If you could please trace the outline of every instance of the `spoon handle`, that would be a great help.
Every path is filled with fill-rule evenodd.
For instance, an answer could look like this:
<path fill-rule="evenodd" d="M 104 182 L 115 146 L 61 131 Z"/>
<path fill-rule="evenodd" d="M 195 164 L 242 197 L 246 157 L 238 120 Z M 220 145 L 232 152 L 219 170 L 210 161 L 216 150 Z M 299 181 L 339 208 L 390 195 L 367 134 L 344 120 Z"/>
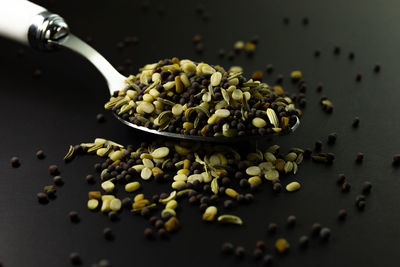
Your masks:
<path fill-rule="evenodd" d="M 57 46 L 52 42 L 59 42 L 69 34 L 68 26 L 61 17 L 48 11 L 44 8 L 40 6 L 25 0 L 0 0 L 0 35 L 13 40 L 40 50 L 52 50 Z"/>

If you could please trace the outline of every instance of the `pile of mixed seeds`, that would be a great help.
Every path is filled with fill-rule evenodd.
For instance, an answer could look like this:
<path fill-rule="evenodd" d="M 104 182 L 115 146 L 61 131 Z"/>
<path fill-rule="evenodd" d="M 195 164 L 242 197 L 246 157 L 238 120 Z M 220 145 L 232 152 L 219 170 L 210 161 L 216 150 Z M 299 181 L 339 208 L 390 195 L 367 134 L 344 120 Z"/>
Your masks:
<path fill-rule="evenodd" d="M 98 137 L 93 143 L 83 143 L 79 145 L 70 147 L 64 159 L 68 161 L 80 154 L 95 154 L 106 159 L 103 163 L 96 163 L 94 167 L 99 174 L 102 191 L 89 191 L 87 205 L 90 210 L 99 210 L 104 213 L 108 213 L 111 220 L 119 217 L 117 213 L 124 207 L 149 219 L 160 237 L 166 237 L 168 232 L 173 232 L 179 228 L 179 222 L 176 211 L 179 202 L 186 197 L 190 204 L 198 205 L 202 214 L 201 218 L 206 221 L 217 221 L 221 223 L 243 225 L 243 220 L 230 212 L 234 206 L 251 203 L 254 198 L 253 192 L 262 184 L 270 183 L 273 191 L 280 192 L 282 188 L 280 177 L 289 174 L 296 174 L 303 159 L 304 150 L 297 148 L 292 148 L 288 154 L 280 154 L 278 145 L 274 145 L 263 151 L 258 150 L 244 155 L 227 146 L 192 143 L 163 142 L 159 144 L 155 142 L 151 144 L 144 143 L 138 148 L 131 146 L 124 147 L 114 142 Z M 140 192 L 142 185 L 150 180 L 157 182 L 170 183 L 171 191 L 150 196 Z M 39 201 L 43 203 L 55 193 L 55 186 L 45 186 L 45 190 L 37 195 Z M 128 197 L 121 199 L 116 196 L 116 186 L 122 186 L 125 192 L 132 195 Z M 299 190 L 300 184 L 296 181 L 291 181 L 285 188 L 289 192 Z M 48 169 L 54 177 L 54 182 L 59 182 L 57 166 L 52 166 Z M 144 231 L 146 237 L 150 238 L 154 236 L 154 231 L 151 227 Z M 93 183 L 95 179 L 93 175 L 88 175 L 87 179 L 88 183 Z M 70 214 L 71 221 L 76 221 L 77 214 Z"/>
<path fill-rule="evenodd" d="M 226 137 L 260 135 L 265 135 L 275 133 L 287 133 L 298 121 L 301 111 L 296 108 L 291 98 L 287 96 L 281 86 L 275 86 L 271 88 L 265 83 L 252 79 L 248 80 L 242 75 L 243 71 L 241 67 L 232 67 L 229 71 L 225 71 L 221 66 L 214 66 L 204 63 L 197 63 L 187 59 L 172 58 L 172 59 L 161 60 L 157 63 L 145 65 L 137 75 L 131 75 L 126 81 L 127 87 L 116 92 L 105 105 L 105 109 L 111 110 L 123 119 L 137 125 L 160 131 L 165 131 L 180 134 L 204 136 L 222 136 Z"/>

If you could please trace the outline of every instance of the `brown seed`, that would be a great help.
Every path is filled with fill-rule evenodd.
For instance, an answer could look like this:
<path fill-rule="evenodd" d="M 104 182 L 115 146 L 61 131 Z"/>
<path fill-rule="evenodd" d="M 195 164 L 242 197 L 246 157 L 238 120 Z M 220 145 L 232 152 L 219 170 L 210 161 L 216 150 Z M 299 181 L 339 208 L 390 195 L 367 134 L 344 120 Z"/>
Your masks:
<path fill-rule="evenodd" d="M 39 203 L 44 204 L 48 203 L 48 197 L 46 193 L 40 192 L 37 194 L 37 198 L 39 202 Z"/>
<path fill-rule="evenodd" d="M 179 227 L 180 226 L 179 221 L 176 217 L 172 217 L 166 222 L 165 223 L 165 229 L 169 232 L 171 232 L 176 231 Z"/>
<path fill-rule="evenodd" d="M 96 115 L 96 118 L 97 122 L 101 123 L 105 121 L 105 118 L 104 114 L 100 113 Z"/>
<path fill-rule="evenodd" d="M 45 154 L 43 150 L 39 150 L 38 152 L 37 150 L 36 157 L 39 159 L 44 159 L 45 158 Z"/>
<path fill-rule="evenodd" d="M 69 217 L 71 222 L 76 223 L 78 223 L 80 220 L 78 213 L 76 211 L 72 211 L 70 212 L 69 213 Z"/>
<path fill-rule="evenodd" d="M 347 214 L 346 210 L 342 209 L 341 208 L 338 212 L 338 219 L 341 220 L 345 220 L 347 215 Z"/>
<path fill-rule="evenodd" d="M 153 239 L 154 236 L 153 231 L 151 228 L 147 228 L 144 230 L 144 234 L 147 239 Z"/>
<path fill-rule="evenodd" d="M 11 164 L 13 168 L 17 168 L 21 165 L 20 162 L 19 158 L 17 157 L 12 157 L 10 161 Z"/>
<path fill-rule="evenodd" d="M 260 240 L 256 242 L 256 247 L 262 250 L 266 249 L 265 248 L 265 242 L 262 240 Z"/>
<path fill-rule="evenodd" d="M 56 165 L 50 165 L 48 169 L 49 169 L 49 173 L 52 175 L 58 175 L 59 173 L 58 166 Z"/>

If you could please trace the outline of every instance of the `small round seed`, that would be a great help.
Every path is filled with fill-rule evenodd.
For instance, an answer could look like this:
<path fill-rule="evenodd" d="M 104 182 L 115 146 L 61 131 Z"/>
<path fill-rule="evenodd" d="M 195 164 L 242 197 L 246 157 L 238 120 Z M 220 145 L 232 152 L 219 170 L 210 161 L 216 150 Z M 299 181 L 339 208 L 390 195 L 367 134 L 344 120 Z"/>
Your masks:
<path fill-rule="evenodd" d="M 18 157 L 12 157 L 10 161 L 11 165 L 13 168 L 17 168 L 21 165 L 20 161 Z"/>
<path fill-rule="evenodd" d="M 338 215 L 337 216 L 339 220 L 345 220 L 347 216 L 347 214 L 346 210 L 342 209 L 341 208 L 338 212 Z"/>
<path fill-rule="evenodd" d="M 353 120 L 352 125 L 353 128 L 357 128 L 359 125 L 360 121 L 359 117 L 355 117 Z"/>
<path fill-rule="evenodd" d="M 100 113 L 99 112 L 96 116 L 96 118 L 97 122 L 102 123 L 105 121 L 105 117 L 104 114 Z"/>
<path fill-rule="evenodd" d="M 368 194 L 371 192 L 372 186 L 371 182 L 367 181 L 366 180 L 363 184 L 362 190 L 363 194 L 367 195 Z"/>
<path fill-rule="evenodd" d="M 282 188 L 282 185 L 279 183 L 277 182 L 273 184 L 273 190 L 276 194 L 277 193 L 281 192 Z"/>
<path fill-rule="evenodd" d="M 263 251 L 261 249 L 257 248 L 256 247 L 253 251 L 253 257 L 257 260 L 261 258 L 263 254 Z"/>
<path fill-rule="evenodd" d="M 345 175 L 343 174 L 338 174 L 337 183 L 339 184 L 343 184 L 345 181 Z"/>
<path fill-rule="evenodd" d="M 235 256 L 239 258 L 243 258 L 245 255 L 245 248 L 242 246 L 238 246 L 237 248 L 236 246 L 235 252 Z"/>
<path fill-rule="evenodd" d="M 287 220 L 287 223 L 288 227 L 294 227 L 296 223 L 296 217 L 294 215 L 290 215 Z"/>
<path fill-rule="evenodd" d="M 287 240 L 283 238 L 279 238 L 275 243 L 275 247 L 278 252 L 282 254 L 286 252 L 290 247 L 290 245 Z"/>
<path fill-rule="evenodd" d="M 234 247 L 232 243 L 226 242 L 221 246 L 221 252 L 224 254 L 232 254 Z"/>
<path fill-rule="evenodd" d="M 267 228 L 268 233 L 272 234 L 275 233 L 276 233 L 277 229 L 277 224 L 275 223 L 269 223 L 268 227 Z"/>
<path fill-rule="evenodd" d="M 364 154 L 360 152 L 358 154 L 357 152 L 356 159 L 357 164 L 358 163 L 362 163 L 362 162 L 364 158 Z"/>
<path fill-rule="evenodd" d="M 87 205 L 90 210 L 93 210 L 97 208 L 99 204 L 99 201 L 96 199 L 92 199 L 88 200 L 88 201 Z"/>
<path fill-rule="evenodd" d="M 106 240 L 110 240 L 114 239 L 114 237 L 113 233 L 111 229 L 107 227 L 108 228 L 104 228 L 103 233 L 104 237 Z"/>
<path fill-rule="evenodd" d="M 318 236 L 320 233 L 322 228 L 321 224 L 317 223 L 314 223 L 312 226 L 312 227 L 311 231 L 313 236 Z"/>
<path fill-rule="evenodd" d="M 113 211 L 119 211 L 121 209 L 122 203 L 120 199 L 116 198 L 114 199 L 112 199 L 110 203 L 110 209 Z"/>
<path fill-rule="evenodd" d="M 305 249 L 307 246 L 308 248 L 309 240 L 308 236 L 304 235 L 300 237 L 299 240 L 299 247 L 303 249 Z"/>
<path fill-rule="evenodd" d="M 94 184 L 95 183 L 95 179 L 94 175 L 90 174 L 86 176 L 86 182 L 89 184 Z"/>
<path fill-rule="evenodd" d="M 320 238 L 325 241 L 329 240 L 331 234 L 331 230 L 329 228 L 325 227 L 321 229 L 320 234 Z"/>
<path fill-rule="evenodd" d="M 344 192 L 349 192 L 351 187 L 351 186 L 348 182 L 344 182 L 341 187 L 343 193 Z"/>
<path fill-rule="evenodd" d="M 266 254 L 263 259 L 263 265 L 268 266 L 270 266 L 273 262 L 273 256 L 269 254 Z"/>
<path fill-rule="evenodd" d="M 69 213 L 69 217 L 71 222 L 76 223 L 78 223 L 80 220 L 78 213 L 76 211 L 72 211 L 70 212 Z"/>
<path fill-rule="evenodd" d="M 53 183 L 58 186 L 62 186 L 64 183 L 64 182 L 61 176 L 54 176 L 53 179 Z"/>
<path fill-rule="evenodd" d="M 154 234 L 152 229 L 150 228 L 145 228 L 144 233 L 145 237 L 148 239 L 152 239 L 154 238 Z"/>
<path fill-rule="evenodd" d="M 69 257 L 70 263 L 73 265 L 80 265 L 82 262 L 81 258 L 79 254 L 80 253 L 74 252 L 72 252 Z"/>
<path fill-rule="evenodd" d="M 36 152 L 36 157 L 39 159 L 44 159 L 46 157 L 44 151 L 42 150 L 40 150 Z"/>
<path fill-rule="evenodd" d="M 48 197 L 46 193 L 40 192 L 38 193 L 37 194 L 37 198 L 39 202 L 39 203 L 44 204 L 48 203 L 49 199 L 48 201 Z"/>
<path fill-rule="evenodd" d="M 263 250 L 265 249 L 265 242 L 262 240 L 260 240 L 256 242 L 256 248 Z"/>
<path fill-rule="evenodd" d="M 56 165 L 50 165 L 48 169 L 49 169 L 49 173 L 52 175 L 54 175 L 54 176 L 59 174 L 58 166 Z"/>

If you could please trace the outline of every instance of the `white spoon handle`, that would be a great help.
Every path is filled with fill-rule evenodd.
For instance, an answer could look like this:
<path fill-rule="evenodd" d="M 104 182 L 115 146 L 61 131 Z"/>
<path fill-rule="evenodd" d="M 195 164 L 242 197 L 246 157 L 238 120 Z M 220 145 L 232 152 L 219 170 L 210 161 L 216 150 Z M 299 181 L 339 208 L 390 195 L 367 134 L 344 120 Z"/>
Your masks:
<path fill-rule="evenodd" d="M 7 38 L 17 41 L 26 45 L 29 45 L 28 35 L 29 27 L 33 24 L 36 17 L 39 13 L 46 11 L 46 9 L 42 7 L 28 1 L 24 0 L 0 0 L 0 35 Z"/>

